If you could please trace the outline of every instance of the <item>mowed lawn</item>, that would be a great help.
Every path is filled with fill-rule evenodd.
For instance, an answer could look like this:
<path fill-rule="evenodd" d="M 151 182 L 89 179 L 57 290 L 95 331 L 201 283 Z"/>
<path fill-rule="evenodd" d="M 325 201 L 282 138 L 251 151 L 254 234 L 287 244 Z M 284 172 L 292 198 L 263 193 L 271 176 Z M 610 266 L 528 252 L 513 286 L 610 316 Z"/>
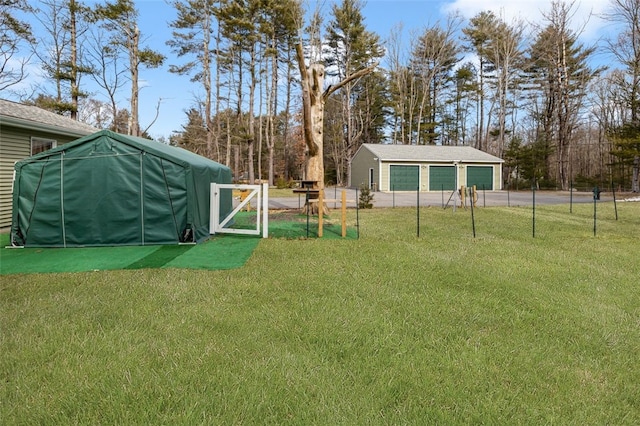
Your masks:
<path fill-rule="evenodd" d="M 613 203 L 598 204 L 597 234 L 593 233 L 593 205 L 551 206 L 536 209 L 536 235 L 533 239 L 531 207 L 475 209 L 476 235 L 473 239 L 470 210 L 420 209 L 420 238 L 416 237 L 417 210 L 408 208 L 360 210 L 360 240 L 263 239 L 243 268 L 221 271 L 174 269 L 1 276 L 0 293 L 0 421 L 4 424 L 481 424 L 640 424 L 640 203 L 619 203 L 616 222 Z"/>

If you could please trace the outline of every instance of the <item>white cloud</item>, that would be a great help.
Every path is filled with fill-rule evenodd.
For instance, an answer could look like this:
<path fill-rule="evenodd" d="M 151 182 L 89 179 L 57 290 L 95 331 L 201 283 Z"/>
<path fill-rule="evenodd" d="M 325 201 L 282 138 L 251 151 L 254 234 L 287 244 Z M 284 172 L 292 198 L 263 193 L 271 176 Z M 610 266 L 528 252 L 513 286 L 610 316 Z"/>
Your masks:
<path fill-rule="evenodd" d="M 443 12 L 459 12 L 468 20 L 482 11 L 493 11 L 496 15 L 501 17 L 508 23 L 522 21 L 527 24 L 544 25 L 544 14 L 550 11 L 552 3 L 550 0 L 486 0 L 482 1 L 474 0 L 453 0 L 446 3 L 443 7 Z M 571 9 L 574 13 L 571 19 L 571 23 L 573 31 L 581 31 L 583 36 L 588 39 L 595 39 L 599 37 L 602 29 L 606 24 L 600 17 L 608 6 L 608 2 L 604 0 L 577 0 Z M 568 6 L 571 1 L 567 1 Z"/>

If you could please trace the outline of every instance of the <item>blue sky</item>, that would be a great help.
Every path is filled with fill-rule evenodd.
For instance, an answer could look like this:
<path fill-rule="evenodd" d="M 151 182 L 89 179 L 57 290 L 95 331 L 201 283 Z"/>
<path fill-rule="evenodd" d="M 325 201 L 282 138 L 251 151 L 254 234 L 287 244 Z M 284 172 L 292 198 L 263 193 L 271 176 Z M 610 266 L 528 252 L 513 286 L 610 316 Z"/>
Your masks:
<path fill-rule="evenodd" d="M 168 59 L 163 67 L 152 70 L 142 69 L 140 75 L 142 90 L 140 96 L 140 123 L 142 128 L 147 127 L 154 118 L 158 101 L 162 99 L 158 119 L 148 131 L 154 138 L 167 137 L 173 132 L 180 130 L 186 119 L 184 111 L 194 105 L 196 97 L 200 90 L 199 86 L 190 82 L 188 76 L 178 76 L 168 72 L 169 65 L 181 63 L 169 51 L 165 43 L 172 35 L 168 23 L 175 18 L 174 9 L 163 0 L 137 0 L 136 4 L 140 13 L 140 28 L 146 45 L 154 49 L 164 52 Z M 483 10 L 491 10 L 510 23 L 521 20 L 523 24 L 541 21 L 541 12 L 550 9 L 551 0 L 367 0 L 364 5 L 363 14 L 367 28 L 377 33 L 384 42 L 394 28 L 401 24 L 404 32 L 403 39 L 408 42 L 411 34 L 440 21 L 445 22 L 447 14 L 457 11 L 467 20 Z M 604 0 L 583 0 L 576 4 L 576 12 L 572 21 L 577 29 L 584 27 L 582 41 L 589 44 L 612 29 L 599 16 L 605 9 L 608 2 Z M 325 17 L 325 24 L 330 18 L 331 6 L 335 0 L 307 0 L 305 4 L 307 9 L 313 9 L 319 4 Z M 120 94 L 122 100 L 121 107 L 127 107 L 128 90 L 124 87 Z M 38 80 L 38 66 L 33 66 L 30 72 L 30 79 Z M 96 92 L 94 97 L 101 98 Z M 36 33 L 38 28 L 34 26 Z"/>

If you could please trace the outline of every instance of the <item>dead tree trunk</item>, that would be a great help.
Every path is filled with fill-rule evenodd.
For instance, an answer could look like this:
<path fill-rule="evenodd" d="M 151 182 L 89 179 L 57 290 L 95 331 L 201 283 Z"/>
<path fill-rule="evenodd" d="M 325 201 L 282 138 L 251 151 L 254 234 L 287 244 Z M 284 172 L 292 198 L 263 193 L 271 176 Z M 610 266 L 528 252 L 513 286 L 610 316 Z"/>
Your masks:
<path fill-rule="evenodd" d="M 304 138 L 307 149 L 307 154 L 305 180 L 314 181 L 317 189 L 324 189 L 323 135 L 324 107 L 325 102 L 331 94 L 343 87 L 347 83 L 366 75 L 373 71 L 377 65 L 377 63 L 354 73 L 337 84 L 329 87 L 323 92 L 324 72 L 324 65 L 317 63 L 306 66 L 301 42 L 295 44 L 301 80 L 303 108 L 303 120 Z"/>

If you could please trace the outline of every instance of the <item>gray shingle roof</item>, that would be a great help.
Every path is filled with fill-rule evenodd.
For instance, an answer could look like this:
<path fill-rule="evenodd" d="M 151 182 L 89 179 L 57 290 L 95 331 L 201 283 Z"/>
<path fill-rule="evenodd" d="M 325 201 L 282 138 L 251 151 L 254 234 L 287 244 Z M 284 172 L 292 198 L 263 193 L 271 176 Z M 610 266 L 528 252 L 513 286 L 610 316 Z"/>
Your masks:
<path fill-rule="evenodd" d="M 47 131 L 75 136 L 84 136 L 95 132 L 99 130 L 87 124 L 45 110 L 38 107 L 26 105 L 2 99 L 0 99 L 0 123 L 4 125 Z"/>
<path fill-rule="evenodd" d="M 466 162 L 504 162 L 500 158 L 468 146 L 449 146 L 427 145 L 402 145 L 380 144 L 363 144 L 363 148 L 367 149 L 380 159 L 384 161 L 423 161 L 446 162 L 455 162 L 459 161 Z"/>

